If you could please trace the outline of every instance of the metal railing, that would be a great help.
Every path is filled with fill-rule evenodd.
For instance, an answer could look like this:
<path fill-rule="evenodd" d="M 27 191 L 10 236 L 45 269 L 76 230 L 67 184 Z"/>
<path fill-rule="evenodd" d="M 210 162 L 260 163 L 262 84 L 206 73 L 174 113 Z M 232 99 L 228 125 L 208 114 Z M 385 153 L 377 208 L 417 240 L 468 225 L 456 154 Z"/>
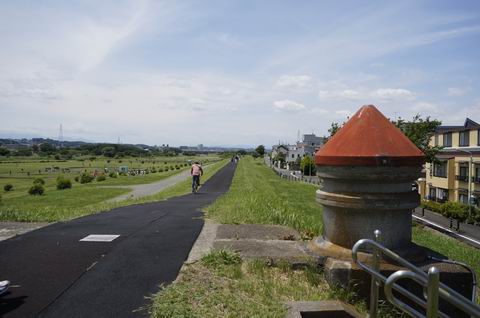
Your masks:
<path fill-rule="evenodd" d="M 480 317 L 480 307 L 475 303 L 475 299 L 471 301 L 439 281 L 439 273 L 438 269 L 434 267 L 430 267 L 427 273 L 380 244 L 381 240 L 381 231 L 375 230 L 375 240 L 366 239 L 362 239 L 357 242 L 352 249 L 352 257 L 354 262 L 363 270 L 370 274 L 372 279 L 371 284 L 371 291 L 369 317 L 376 318 L 378 314 L 378 310 L 379 288 L 384 284 L 384 291 L 388 301 L 403 311 L 414 317 L 449 317 L 438 310 L 439 298 L 441 298 L 473 317 Z M 384 276 L 380 271 L 380 262 L 382 255 L 387 257 L 407 269 L 397 271 L 388 277 Z M 416 282 L 424 288 L 424 292 L 423 299 L 396 283 L 399 279 L 410 279 Z M 368 266 L 358 259 L 358 252 L 368 247 L 373 248 L 372 259 L 372 267 Z M 394 296 L 393 291 L 394 290 L 416 304 L 421 308 L 425 308 L 425 314 L 412 307 Z"/>

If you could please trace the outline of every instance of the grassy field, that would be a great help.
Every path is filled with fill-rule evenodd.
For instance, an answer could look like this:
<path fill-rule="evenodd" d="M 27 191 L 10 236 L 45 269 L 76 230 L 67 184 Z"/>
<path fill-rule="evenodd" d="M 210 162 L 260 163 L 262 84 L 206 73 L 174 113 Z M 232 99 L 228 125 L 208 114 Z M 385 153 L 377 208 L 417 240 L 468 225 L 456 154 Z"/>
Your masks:
<path fill-rule="evenodd" d="M 255 160 L 251 157 L 244 157 L 239 163 L 229 192 L 207 208 L 207 216 L 221 223 L 231 223 L 235 224 L 248 223 L 279 224 L 295 228 L 308 238 L 321 233 L 322 227 L 322 209 L 315 201 L 316 186 L 309 184 L 292 182 L 278 177 L 275 173 L 265 166 L 261 158 Z"/>
<path fill-rule="evenodd" d="M 109 188 L 104 186 L 129 185 L 150 183 L 164 179 L 189 168 L 187 160 L 198 160 L 206 163 L 218 161 L 220 157 L 212 156 L 178 157 L 158 157 L 145 159 L 137 158 L 107 159 L 56 161 L 27 159 L 23 160 L 6 160 L 0 161 L 0 192 L 2 197 L 0 204 L 0 220 L 7 221 L 51 221 L 64 220 L 109 209 L 117 206 L 140 203 L 136 201 L 127 201 L 120 204 L 107 204 L 103 201 L 130 191 L 129 189 Z M 91 183 L 83 184 L 74 181 L 74 178 L 84 172 L 91 173 L 98 171 L 113 171 L 123 165 L 131 169 L 144 169 L 157 170 L 147 174 L 133 176 L 129 175 L 125 176 L 120 175 L 115 178 L 108 177 L 102 182 L 95 181 Z M 36 178 L 41 178 L 45 180 L 45 193 L 40 196 L 30 196 L 27 192 Z M 72 181 L 73 185 L 72 189 L 56 190 L 56 179 L 60 174 Z M 13 184 L 13 190 L 7 192 L 2 189 L 5 184 Z M 168 172 L 164 167 L 169 167 Z"/>

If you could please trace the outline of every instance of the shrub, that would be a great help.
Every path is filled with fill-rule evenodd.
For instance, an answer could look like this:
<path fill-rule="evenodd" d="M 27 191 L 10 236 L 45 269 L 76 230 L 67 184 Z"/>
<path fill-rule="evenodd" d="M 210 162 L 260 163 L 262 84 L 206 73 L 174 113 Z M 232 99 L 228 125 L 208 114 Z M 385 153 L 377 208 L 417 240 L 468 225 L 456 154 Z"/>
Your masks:
<path fill-rule="evenodd" d="M 110 172 L 109 175 L 109 177 L 113 178 L 117 178 L 117 174 L 114 172 Z"/>
<path fill-rule="evenodd" d="M 447 201 L 449 202 L 444 203 L 441 208 L 441 212 L 445 217 L 452 218 L 456 219 L 460 221 L 464 221 L 467 217 L 469 212 L 469 206 L 462 203 L 457 202 L 453 202 Z"/>
<path fill-rule="evenodd" d="M 174 170 L 174 166 L 171 165 L 169 168 L 170 170 Z"/>
<path fill-rule="evenodd" d="M 158 172 L 162 173 L 160 172 L 164 172 L 165 171 L 161 168 L 159 168 L 158 171 Z"/>
<path fill-rule="evenodd" d="M 28 190 L 28 193 L 31 195 L 42 195 L 44 192 L 45 191 L 43 185 L 42 185 L 38 183 L 34 183 L 32 187 Z"/>
<path fill-rule="evenodd" d="M 4 191 L 8 192 L 12 190 L 13 189 L 13 185 L 11 184 L 6 184 L 4 187 Z"/>
<path fill-rule="evenodd" d="M 57 183 L 56 188 L 59 190 L 69 189 L 72 188 L 72 184 L 70 179 L 67 179 L 62 176 L 59 176 L 57 179 Z"/>
<path fill-rule="evenodd" d="M 33 182 L 33 184 L 38 184 L 43 186 L 44 184 L 45 186 L 45 181 L 41 178 L 36 178 Z"/>
<path fill-rule="evenodd" d="M 83 173 L 80 177 L 80 183 L 82 183 L 83 184 L 92 182 L 94 179 L 94 177 L 87 173 Z"/>
<path fill-rule="evenodd" d="M 75 176 L 74 180 L 77 182 L 79 182 L 79 176 Z"/>
<path fill-rule="evenodd" d="M 98 176 L 97 176 L 96 180 L 98 181 L 96 182 L 101 182 L 106 180 L 106 176 L 103 174 Z"/>
<path fill-rule="evenodd" d="M 181 167 L 180 166 L 176 166 L 176 168 L 178 171 Z"/>
<path fill-rule="evenodd" d="M 423 201 L 421 204 L 421 206 L 429 210 L 434 211 L 432 212 L 442 213 L 442 204 L 434 201 Z"/>
<path fill-rule="evenodd" d="M 169 171 L 169 167 L 167 165 L 165 168 L 165 171 Z"/>

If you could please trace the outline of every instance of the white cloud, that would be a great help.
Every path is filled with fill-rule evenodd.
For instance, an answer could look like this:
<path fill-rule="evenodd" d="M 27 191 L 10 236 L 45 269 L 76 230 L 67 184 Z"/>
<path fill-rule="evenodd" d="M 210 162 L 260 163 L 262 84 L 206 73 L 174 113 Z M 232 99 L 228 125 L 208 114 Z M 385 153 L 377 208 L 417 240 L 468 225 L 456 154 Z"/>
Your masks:
<path fill-rule="evenodd" d="M 305 105 L 302 104 L 294 101 L 288 100 L 278 100 L 280 101 L 275 101 L 273 104 L 276 110 L 285 111 L 298 111 L 306 109 Z"/>
<path fill-rule="evenodd" d="M 393 88 L 381 88 L 383 89 L 378 89 L 370 93 L 372 97 L 377 97 L 384 100 L 396 99 L 411 100 L 415 98 L 414 94 L 410 91 L 405 89 Z"/>
<path fill-rule="evenodd" d="M 305 88 L 310 86 L 312 81 L 311 77 L 307 75 L 283 75 L 277 80 L 276 85 L 276 86 L 280 87 L 291 88 Z"/>
<path fill-rule="evenodd" d="M 428 112 L 434 112 L 438 110 L 438 107 L 435 105 L 431 103 L 425 102 L 417 102 L 419 103 L 415 103 L 411 108 L 413 110 L 419 112 L 427 111 Z"/>
<path fill-rule="evenodd" d="M 357 90 L 353 89 L 333 90 L 320 90 L 318 96 L 320 99 L 357 100 L 372 100 L 370 99 L 379 100 L 411 100 L 415 99 L 415 95 L 410 91 L 405 89 L 397 88 L 380 88 L 382 89 L 370 90 Z"/>
<path fill-rule="evenodd" d="M 466 92 L 466 89 L 464 89 L 456 87 L 450 87 L 449 89 L 448 87 L 448 91 L 447 95 L 449 96 L 456 97 L 464 96 Z"/>

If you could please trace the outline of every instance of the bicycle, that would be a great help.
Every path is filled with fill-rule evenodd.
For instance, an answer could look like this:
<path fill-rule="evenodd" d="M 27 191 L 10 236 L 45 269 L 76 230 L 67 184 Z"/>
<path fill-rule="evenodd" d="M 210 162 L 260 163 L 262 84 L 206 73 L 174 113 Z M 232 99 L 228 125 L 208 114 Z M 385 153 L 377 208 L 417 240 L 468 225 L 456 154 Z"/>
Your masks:
<path fill-rule="evenodd" d="M 196 194 L 200 185 L 200 177 L 198 176 L 193 176 L 192 185 L 192 193 Z"/>

